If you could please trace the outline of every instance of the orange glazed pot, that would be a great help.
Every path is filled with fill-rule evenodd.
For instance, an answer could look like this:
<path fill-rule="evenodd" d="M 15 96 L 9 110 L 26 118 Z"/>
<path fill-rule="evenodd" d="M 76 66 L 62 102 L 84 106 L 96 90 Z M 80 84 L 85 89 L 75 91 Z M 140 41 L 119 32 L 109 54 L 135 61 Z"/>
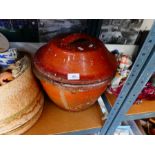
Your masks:
<path fill-rule="evenodd" d="M 46 92 L 51 99 L 60 107 L 70 111 L 77 111 L 85 109 L 95 103 L 98 98 L 105 90 L 107 86 L 113 77 L 116 71 L 117 67 L 117 62 L 115 58 L 106 48 L 101 41 L 95 38 L 91 37 L 85 34 L 77 33 L 66 36 L 62 36 L 56 37 L 49 42 L 49 43 L 42 47 L 38 50 L 34 57 L 34 71 L 35 75 L 39 78 Z"/>

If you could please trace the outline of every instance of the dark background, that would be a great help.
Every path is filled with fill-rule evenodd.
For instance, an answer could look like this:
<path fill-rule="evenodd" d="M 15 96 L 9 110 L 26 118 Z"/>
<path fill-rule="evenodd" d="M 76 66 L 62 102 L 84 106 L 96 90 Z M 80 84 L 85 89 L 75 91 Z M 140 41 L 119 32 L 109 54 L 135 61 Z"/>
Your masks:
<path fill-rule="evenodd" d="M 140 28 L 141 24 L 142 26 L 143 20 L 141 19 L 104 19 L 102 20 L 92 19 L 41 19 L 1 19 L 0 22 L 0 32 L 6 36 L 10 42 L 48 42 L 50 39 L 59 34 L 66 33 L 82 32 L 100 38 L 104 43 L 111 44 L 131 44 L 142 45 L 148 33 L 147 31 L 141 31 Z"/>

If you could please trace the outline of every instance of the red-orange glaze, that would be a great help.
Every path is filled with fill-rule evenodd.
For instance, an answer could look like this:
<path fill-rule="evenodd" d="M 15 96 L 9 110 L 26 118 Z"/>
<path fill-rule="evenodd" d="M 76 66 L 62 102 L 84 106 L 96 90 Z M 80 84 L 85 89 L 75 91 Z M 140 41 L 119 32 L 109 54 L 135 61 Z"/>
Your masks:
<path fill-rule="evenodd" d="M 84 34 L 72 34 L 74 35 L 69 35 L 69 37 L 58 37 L 52 40 L 46 45 L 40 48 L 34 58 L 34 63 L 37 70 L 44 74 L 46 76 L 50 77 L 56 81 L 60 78 L 61 78 L 61 82 L 67 83 L 78 84 L 85 83 L 83 84 L 92 83 L 104 80 L 113 77 L 117 67 L 117 63 L 115 58 L 114 55 L 109 52 L 108 51 L 101 41 L 97 39 Z M 75 44 L 73 45 L 69 42 L 74 41 L 78 39 L 83 38 L 87 39 L 90 43 L 91 44 L 95 45 L 91 48 L 88 48 L 87 43 L 83 45 L 79 45 L 80 43 Z M 67 78 L 67 74 L 70 73 L 79 73 L 80 75 L 80 80 L 68 81 Z M 81 47 L 85 50 L 79 50 L 78 47 Z M 64 40 L 68 42 L 64 44 Z M 72 41 L 67 41 L 70 39 Z"/>
<path fill-rule="evenodd" d="M 99 97 L 105 90 L 107 86 L 107 82 L 104 83 L 106 84 L 102 84 L 98 86 L 92 86 L 90 85 L 89 87 L 85 88 L 85 86 L 79 88 L 65 87 L 61 85 L 57 84 L 50 83 L 46 81 L 41 80 L 41 82 L 43 86 L 44 89 L 50 98 L 55 103 L 60 107 L 67 110 L 72 111 L 77 111 L 85 109 L 89 107 L 96 102 L 96 101 Z"/>
<path fill-rule="evenodd" d="M 46 45 L 40 48 L 37 52 L 34 58 L 34 67 L 36 71 L 40 74 L 42 78 L 36 74 L 39 78 L 45 90 L 48 95 L 56 104 L 65 109 L 72 111 L 77 111 L 81 109 L 85 109 L 94 103 L 97 99 L 104 91 L 106 89 L 107 85 L 114 75 L 116 71 L 117 66 L 117 62 L 113 54 L 109 52 L 101 41 L 93 37 L 91 37 L 85 34 L 77 33 L 78 34 L 73 34 L 66 36 L 60 36 L 53 39 Z M 67 77 L 68 73 L 78 73 L 80 76 L 80 78 L 75 80 L 68 80 Z M 80 91 L 77 90 L 80 88 L 71 88 L 74 84 L 75 86 L 82 85 Z M 67 84 L 72 85 L 71 87 L 64 87 L 63 84 Z M 97 84 L 97 82 L 100 86 L 93 86 L 90 84 Z M 59 83 L 55 85 L 54 82 L 49 82 L 50 80 Z M 103 81 L 107 81 L 104 84 Z"/>

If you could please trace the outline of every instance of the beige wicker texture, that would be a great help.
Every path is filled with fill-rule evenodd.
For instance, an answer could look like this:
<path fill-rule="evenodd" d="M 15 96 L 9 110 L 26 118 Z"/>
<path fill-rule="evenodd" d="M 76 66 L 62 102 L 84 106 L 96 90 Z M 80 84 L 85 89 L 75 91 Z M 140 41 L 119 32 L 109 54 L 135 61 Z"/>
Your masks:
<path fill-rule="evenodd" d="M 29 129 L 37 120 L 41 114 L 41 112 L 43 108 L 44 98 L 42 93 L 32 73 L 30 62 L 30 60 L 26 57 L 27 61 L 26 59 L 28 65 L 24 72 L 17 78 L 5 85 L 0 87 L 0 134 L 21 134 Z"/>

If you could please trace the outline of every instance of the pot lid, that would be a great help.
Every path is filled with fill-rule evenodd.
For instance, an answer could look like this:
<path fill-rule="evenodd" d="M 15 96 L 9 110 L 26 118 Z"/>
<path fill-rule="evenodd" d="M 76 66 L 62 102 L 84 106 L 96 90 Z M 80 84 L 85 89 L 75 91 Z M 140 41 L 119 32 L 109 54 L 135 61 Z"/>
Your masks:
<path fill-rule="evenodd" d="M 61 36 L 53 38 L 49 43 L 41 47 L 36 53 L 34 57 L 34 70 L 36 74 L 40 77 L 45 78 L 49 80 L 53 80 L 58 81 L 63 83 L 76 84 L 88 84 L 93 83 L 100 82 L 104 80 L 110 79 L 114 76 L 117 66 L 117 62 L 114 55 L 109 52 L 102 42 L 98 39 L 85 34 L 78 33 L 65 36 Z"/>
<path fill-rule="evenodd" d="M 0 34 L 0 52 L 2 52 L 6 51 L 9 47 L 9 42 L 5 36 L 1 33 Z"/>

